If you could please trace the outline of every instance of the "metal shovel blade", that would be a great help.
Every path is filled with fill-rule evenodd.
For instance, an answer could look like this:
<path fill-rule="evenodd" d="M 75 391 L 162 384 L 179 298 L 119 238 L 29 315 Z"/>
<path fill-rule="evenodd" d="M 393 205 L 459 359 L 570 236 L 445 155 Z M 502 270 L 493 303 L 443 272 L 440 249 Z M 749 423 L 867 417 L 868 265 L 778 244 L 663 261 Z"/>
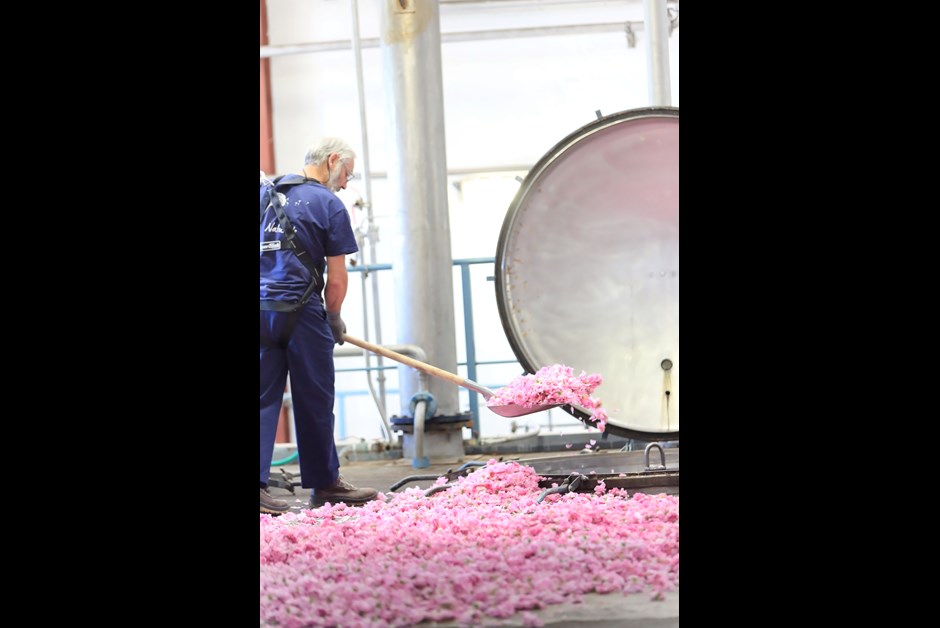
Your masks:
<path fill-rule="evenodd" d="M 344 334 L 344 340 L 356 346 L 382 356 L 417 369 L 430 375 L 448 381 L 457 385 L 479 393 L 488 401 L 494 394 L 492 390 L 473 381 L 381 346 Z M 486 406 L 489 410 L 500 416 L 511 418 L 544 411 L 563 404 L 550 404 L 527 407 L 515 404 L 506 405 Z"/>
<path fill-rule="evenodd" d="M 529 407 L 513 404 L 503 405 L 485 406 L 491 411 L 503 417 L 511 418 L 544 411 L 557 407 L 564 404 L 546 404 Z"/>

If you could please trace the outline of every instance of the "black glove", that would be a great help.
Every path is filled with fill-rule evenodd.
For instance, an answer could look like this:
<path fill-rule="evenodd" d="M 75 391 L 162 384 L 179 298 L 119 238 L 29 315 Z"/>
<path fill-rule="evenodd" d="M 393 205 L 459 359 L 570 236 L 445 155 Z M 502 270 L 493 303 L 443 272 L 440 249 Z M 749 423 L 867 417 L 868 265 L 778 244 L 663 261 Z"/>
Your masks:
<path fill-rule="evenodd" d="M 343 345 L 345 341 L 343 336 L 346 330 L 346 326 L 341 317 L 339 312 L 327 312 L 327 319 L 331 329 L 335 342 L 340 345 Z"/>

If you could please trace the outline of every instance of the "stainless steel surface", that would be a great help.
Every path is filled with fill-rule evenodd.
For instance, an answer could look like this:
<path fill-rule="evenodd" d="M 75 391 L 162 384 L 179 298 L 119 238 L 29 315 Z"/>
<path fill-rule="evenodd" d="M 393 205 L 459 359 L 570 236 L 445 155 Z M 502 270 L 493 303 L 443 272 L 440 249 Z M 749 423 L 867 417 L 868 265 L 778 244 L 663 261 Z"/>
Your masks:
<path fill-rule="evenodd" d="M 604 475 L 624 473 L 643 473 L 648 465 L 644 452 L 608 451 L 589 454 L 564 454 L 554 455 L 546 454 L 539 457 L 522 458 L 517 461 L 532 467 L 540 475 L 566 475 L 575 471 L 588 475 Z M 679 448 L 666 448 L 664 456 L 666 460 L 664 471 L 678 472 L 679 468 Z"/>
<path fill-rule="evenodd" d="M 457 370 L 456 340 L 452 266 L 447 187 L 439 9 L 437 1 L 402 4 L 396 0 L 382 0 L 381 21 L 383 76 L 388 99 L 389 181 L 396 206 L 391 209 L 396 216 L 399 242 L 393 262 L 396 299 L 397 338 L 399 342 L 419 345 L 425 350 L 430 361 L 452 372 Z M 432 379 L 429 388 L 437 403 L 437 415 L 452 416 L 459 414 L 458 389 Z M 411 369 L 400 367 L 398 371 L 401 415 L 410 417 L 410 402 L 417 389 L 417 376 Z"/>
<path fill-rule="evenodd" d="M 605 381 L 595 392 L 610 416 L 610 433 L 626 430 L 674 439 L 679 433 L 679 113 L 677 108 L 650 107 L 611 114 L 584 126 L 559 142 L 530 170 L 504 220 L 496 254 L 496 293 L 502 323 L 515 355 L 529 372 L 555 363 L 602 375 Z"/>
<path fill-rule="evenodd" d="M 667 14 L 666 0 L 643 0 L 643 7 L 644 21 L 647 26 L 647 35 L 645 39 L 645 48 L 647 56 L 649 105 L 654 106 L 671 106 L 669 68 L 669 18 Z"/>

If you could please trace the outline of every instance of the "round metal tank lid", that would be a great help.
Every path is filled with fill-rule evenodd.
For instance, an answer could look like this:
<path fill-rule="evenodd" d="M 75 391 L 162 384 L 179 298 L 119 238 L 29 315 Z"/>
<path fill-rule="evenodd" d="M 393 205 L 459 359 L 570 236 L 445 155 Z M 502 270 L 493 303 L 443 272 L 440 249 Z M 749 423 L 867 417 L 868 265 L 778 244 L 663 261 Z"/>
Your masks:
<path fill-rule="evenodd" d="M 576 371 L 602 374 L 604 381 L 594 394 L 609 414 L 608 431 L 615 435 L 648 440 L 674 440 L 679 433 L 679 108 L 653 107 L 629 110 L 600 118 L 560 140 L 529 172 L 507 212 L 498 241 L 496 259 L 496 295 L 502 325 L 516 357 L 529 373 L 552 364 L 566 364 Z"/>

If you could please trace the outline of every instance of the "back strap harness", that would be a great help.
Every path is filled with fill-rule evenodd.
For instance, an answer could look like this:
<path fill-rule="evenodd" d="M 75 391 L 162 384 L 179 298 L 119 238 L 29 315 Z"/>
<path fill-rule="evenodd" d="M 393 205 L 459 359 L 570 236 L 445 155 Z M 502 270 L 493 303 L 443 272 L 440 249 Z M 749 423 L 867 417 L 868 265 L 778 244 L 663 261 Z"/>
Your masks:
<path fill-rule="evenodd" d="M 285 187 L 310 182 L 321 184 L 315 179 L 305 177 L 299 180 L 280 183 L 282 177 L 277 177 L 268 192 L 268 207 L 273 206 L 280 227 L 284 235 L 282 240 L 261 242 L 261 253 L 283 250 L 280 242 L 286 242 L 288 249 L 292 251 L 311 274 L 312 280 L 299 302 L 279 301 L 260 301 L 260 309 L 266 311 L 289 312 L 295 312 L 304 306 L 315 292 L 321 294 L 324 287 L 322 278 L 313 261 L 304 248 L 297 242 L 295 229 L 289 220 L 276 189 L 280 186 Z M 261 214 L 261 222 L 264 222 L 265 209 Z"/>

